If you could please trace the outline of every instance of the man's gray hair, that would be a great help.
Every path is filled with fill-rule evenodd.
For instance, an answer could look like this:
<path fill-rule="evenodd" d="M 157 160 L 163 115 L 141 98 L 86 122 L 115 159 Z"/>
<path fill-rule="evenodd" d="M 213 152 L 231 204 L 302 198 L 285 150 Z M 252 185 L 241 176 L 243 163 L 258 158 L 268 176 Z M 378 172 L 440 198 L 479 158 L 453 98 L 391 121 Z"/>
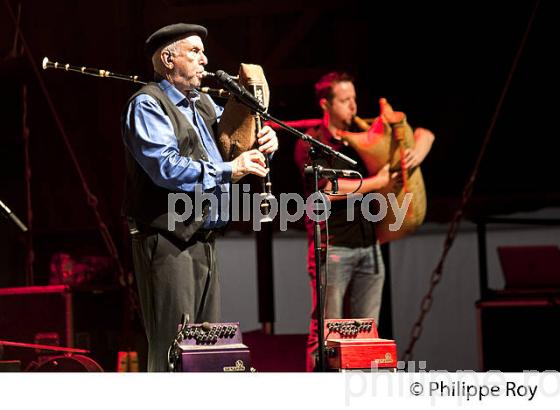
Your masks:
<path fill-rule="evenodd" d="M 182 39 L 181 39 L 169 44 L 161 47 L 157 49 L 152 56 L 152 63 L 154 71 L 155 72 L 164 77 L 166 68 L 161 60 L 161 55 L 165 50 L 172 55 L 176 55 L 178 46 Z"/>

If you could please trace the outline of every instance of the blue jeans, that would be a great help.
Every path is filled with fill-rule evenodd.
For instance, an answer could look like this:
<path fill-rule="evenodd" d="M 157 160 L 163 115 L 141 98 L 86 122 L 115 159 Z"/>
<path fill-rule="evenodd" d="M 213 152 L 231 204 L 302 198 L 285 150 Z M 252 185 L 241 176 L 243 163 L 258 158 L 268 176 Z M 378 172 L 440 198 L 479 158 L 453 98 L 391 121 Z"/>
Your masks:
<path fill-rule="evenodd" d="M 327 251 L 328 266 L 323 266 L 323 270 L 328 267 L 325 308 L 325 318 L 373 318 L 377 324 L 378 322 L 384 278 L 384 266 L 381 258 L 381 254 L 378 244 L 376 250 L 373 246 L 366 248 L 349 248 L 334 246 Z M 377 256 L 377 270 L 376 267 L 375 256 Z"/>
<path fill-rule="evenodd" d="M 350 248 L 335 246 L 330 247 L 327 252 L 328 266 L 326 266 L 324 257 L 321 265 L 322 277 L 328 267 L 328 274 L 326 287 L 325 312 L 325 318 L 373 318 L 378 323 L 385 272 L 379 243 L 366 248 Z M 313 247 L 310 242 L 308 252 L 308 269 L 310 276 L 310 283 L 312 294 L 312 311 L 307 348 L 307 370 L 312 371 L 315 366 L 315 358 L 318 345 L 318 324 L 316 307 L 315 261 Z"/>

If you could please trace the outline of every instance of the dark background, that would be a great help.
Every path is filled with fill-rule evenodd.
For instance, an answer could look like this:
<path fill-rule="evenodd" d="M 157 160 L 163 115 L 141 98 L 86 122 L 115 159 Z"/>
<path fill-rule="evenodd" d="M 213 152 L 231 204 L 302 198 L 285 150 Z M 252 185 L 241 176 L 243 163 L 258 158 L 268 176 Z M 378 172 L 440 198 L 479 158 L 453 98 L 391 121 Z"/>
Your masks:
<path fill-rule="evenodd" d="M 499 2 L 407 2 L 311 1 L 210 1 L 198 2 L 153 0 L 101 2 L 48 1 L 1 1 L 0 6 L 0 79 L 2 86 L 0 165 L 0 197 L 22 220 L 26 219 L 24 148 L 22 136 L 23 106 L 27 106 L 27 123 L 30 133 L 31 185 L 36 284 L 46 284 L 50 254 L 59 251 L 106 254 L 93 214 L 33 68 L 46 56 L 55 61 L 151 78 L 150 63 L 142 54 L 144 38 L 160 26 L 182 21 L 199 23 L 210 29 L 206 45 L 210 71 L 222 69 L 235 74 L 241 62 L 262 64 L 271 89 L 270 113 L 283 120 L 318 118 L 321 113 L 314 100 L 313 84 L 325 71 L 347 70 L 356 77 L 360 117 L 372 117 L 378 114 L 377 99 L 386 96 L 396 109 L 405 111 L 412 125 L 430 128 L 437 140 L 423 166 L 429 201 L 428 221 L 449 221 L 477 157 L 535 5 L 535 1 Z M 557 173 L 556 77 L 558 72 L 556 57 L 558 30 L 552 1 L 542 1 L 497 122 L 467 212 L 468 217 L 537 209 L 560 203 Z M 90 77 L 58 70 L 39 71 L 91 190 L 97 197 L 99 210 L 127 265 L 126 231 L 120 213 L 123 185 L 123 155 L 119 119 L 124 103 L 138 86 L 128 82 Z M 6 220 L 0 219 L 0 286 L 24 285 L 25 238 Z M 291 157 L 295 138 L 280 132 L 281 148 L 272 163 L 273 192 L 301 192 L 300 177 Z M 34 63 L 21 53 L 21 40 L 13 48 L 16 29 L 7 5 L 16 13 L 21 5 L 20 26 Z M 21 97 L 24 84 L 27 88 L 27 98 Z"/>

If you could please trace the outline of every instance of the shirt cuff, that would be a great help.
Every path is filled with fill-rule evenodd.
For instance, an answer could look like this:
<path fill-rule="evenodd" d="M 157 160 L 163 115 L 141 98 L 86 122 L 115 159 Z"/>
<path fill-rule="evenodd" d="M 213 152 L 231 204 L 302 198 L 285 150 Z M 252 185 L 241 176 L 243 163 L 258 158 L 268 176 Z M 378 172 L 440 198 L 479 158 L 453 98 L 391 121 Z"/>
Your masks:
<path fill-rule="evenodd" d="M 227 183 L 231 183 L 232 173 L 232 166 L 231 164 L 226 162 L 221 162 L 223 163 L 214 163 L 216 170 L 216 178 L 219 184 Z"/>

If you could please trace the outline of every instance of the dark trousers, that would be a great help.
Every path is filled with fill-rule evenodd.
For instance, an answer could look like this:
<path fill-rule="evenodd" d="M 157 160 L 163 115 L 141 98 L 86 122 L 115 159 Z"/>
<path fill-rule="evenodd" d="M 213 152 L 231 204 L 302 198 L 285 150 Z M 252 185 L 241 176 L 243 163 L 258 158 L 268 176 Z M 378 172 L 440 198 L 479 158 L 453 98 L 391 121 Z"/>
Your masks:
<path fill-rule="evenodd" d="M 168 371 L 168 350 L 177 333 L 177 329 L 183 314 L 189 314 L 190 323 L 217 322 L 220 316 L 220 285 L 215 260 L 215 243 L 192 240 L 186 243 L 169 236 L 156 233 L 147 235 L 140 233 L 132 236 L 132 253 L 142 312 L 148 343 L 148 371 Z"/>

